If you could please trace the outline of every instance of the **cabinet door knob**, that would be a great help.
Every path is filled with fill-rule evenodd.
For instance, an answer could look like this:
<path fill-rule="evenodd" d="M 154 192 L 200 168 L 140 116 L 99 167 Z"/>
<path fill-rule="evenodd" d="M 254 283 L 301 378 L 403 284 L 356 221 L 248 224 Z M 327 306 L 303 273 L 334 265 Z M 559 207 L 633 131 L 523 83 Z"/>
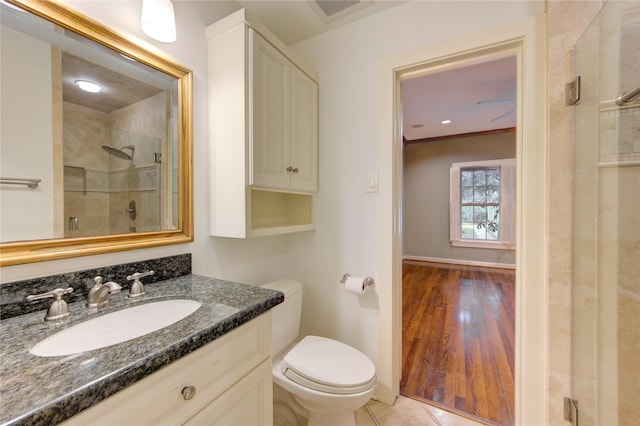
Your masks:
<path fill-rule="evenodd" d="M 181 392 L 182 395 L 184 400 L 190 400 L 194 397 L 196 393 L 196 389 L 195 386 L 190 385 L 183 388 Z"/>
<path fill-rule="evenodd" d="M 293 168 L 291 171 L 295 173 L 298 173 L 299 171 L 300 170 L 296 167 L 297 168 Z"/>
<path fill-rule="evenodd" d="M 290 166 L 286 168 L 286 171 L 290 172 L 293 171 L 293 168 Z"/>

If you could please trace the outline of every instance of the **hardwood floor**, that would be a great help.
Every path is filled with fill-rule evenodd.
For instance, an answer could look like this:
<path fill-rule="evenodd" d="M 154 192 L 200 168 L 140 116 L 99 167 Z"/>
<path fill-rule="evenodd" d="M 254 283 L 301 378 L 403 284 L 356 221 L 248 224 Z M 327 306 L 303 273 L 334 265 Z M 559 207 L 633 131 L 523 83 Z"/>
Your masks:
<path fill-rule="evenodd" d="M 405 261 L 403 265 L 403 320 L 401 393 L 406 396 L 435 403 L 447 409 L 457 411 L 498 425 L 513 426 L 514 420 L 515 270 L 472 267 L 411 261 Z"/>

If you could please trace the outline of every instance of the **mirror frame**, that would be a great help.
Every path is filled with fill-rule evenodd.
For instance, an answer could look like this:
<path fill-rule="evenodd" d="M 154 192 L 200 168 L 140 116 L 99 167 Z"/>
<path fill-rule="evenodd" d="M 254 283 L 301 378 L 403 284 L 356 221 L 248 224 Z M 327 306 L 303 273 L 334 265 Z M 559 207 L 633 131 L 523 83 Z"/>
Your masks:
<path fill-rule="evenodd" d="M 6 266 L 139 249 L 174 244 L 188 243 L 193 241 L 193 180 L 192 155 L 192 71 L 156 53 L 151 52 L 96 21 L 52 0 L 4 0 L 64 28 L 74 32 L 115 51 L 135 59 L 140 62 L 171 76 L 178 80 L 178 186 L 178 225 L 176 230 L 104 235 L 105 236 L 49 239 L 0 243 L 0 266 Z"/>

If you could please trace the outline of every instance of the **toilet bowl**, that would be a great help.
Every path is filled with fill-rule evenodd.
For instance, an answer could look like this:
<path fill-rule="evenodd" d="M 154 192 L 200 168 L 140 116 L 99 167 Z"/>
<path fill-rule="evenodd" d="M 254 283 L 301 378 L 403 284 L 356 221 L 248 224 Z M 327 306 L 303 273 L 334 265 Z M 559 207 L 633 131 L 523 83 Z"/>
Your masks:
<path fill-rule="evenodd" d="M 302 301 L 302 284 L 293 280 L 280 280 L 263 285 L 263 287 L 281 291 L 285 294 L 285 301 L 271 310 L 273 321 L 272 329 L 273 383 L 292 395 L 294 400 L 308 412 L 308 426 L 355 426 L 354 412 L 368 401 L 374 392 L 377 380 L 374 365 L 368 357 L 353 347 L 329 338 L 317 336 L 307 336 L 294 344 L 298 334 Z"/>

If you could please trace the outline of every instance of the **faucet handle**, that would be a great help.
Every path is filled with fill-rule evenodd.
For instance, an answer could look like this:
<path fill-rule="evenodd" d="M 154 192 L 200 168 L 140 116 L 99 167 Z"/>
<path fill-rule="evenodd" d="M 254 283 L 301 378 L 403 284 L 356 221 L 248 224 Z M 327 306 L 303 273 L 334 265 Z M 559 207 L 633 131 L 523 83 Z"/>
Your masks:
<path fill-rule="evenodd" d="M 125 278 L 129 281 L 133 280 L 134 281 L 132 285 L 129 293 L 128 298 L 134 298 L 144 296 L 146 293 L 143 285 L 140 278 L 152 275 L 154 274 L 154 271 L 146 271 L 148 272 L 141 273 L 137 272 Z"/>
<path fill-rule="evenodd" d="M 27 296 L 25 300 L 30 301 L 52 297 L 55 299 L 50 306 L 45 317 L 45 321 L 51 321 L 65 318 L 69 316 L 70 312 L 66 301 L 62 300 L 62 296 L 65 294 L 71 293 L 75 290 L 71 287 L 66 288 L 68 289 L 57 288 L 48 292 L 40 294 Z"/>
<path fill-rule="evenodd" d="M 127 280 L 135 280 L 144 277 L 154 275 L 155 272 L 152 270 L 148 271 L 143 273 L 137 272 L 133 274 L 126 277 Z"/>
<path fill-rule="evenodd" d="M 30 295 L 26 297 L 26 300 L 29 301 L 37 300 L 45 298 L 52 297 L 56 300 L 61 300 L 62 295 L 72 293 L 74 289 L 71 287 L 66 288 L 68 289 L 57 288 L 48 292 L 40 294 L 34 295 Z"/>

